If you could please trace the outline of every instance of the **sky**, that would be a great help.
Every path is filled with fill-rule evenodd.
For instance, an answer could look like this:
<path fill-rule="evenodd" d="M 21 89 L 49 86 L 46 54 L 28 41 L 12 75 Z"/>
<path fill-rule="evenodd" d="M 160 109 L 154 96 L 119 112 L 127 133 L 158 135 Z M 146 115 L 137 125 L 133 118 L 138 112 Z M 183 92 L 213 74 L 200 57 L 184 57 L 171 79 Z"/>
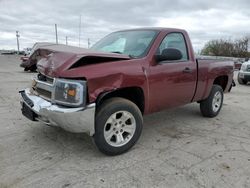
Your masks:
<path fill-rule="evenodd" d="M 67 35 L 69 45 L 79 46 L 79 34 L 80 16 L 81 18 L 81 30 L 80 47 L 88 47 L 88 38 L 90 42 L 90 46 L 103 37 L 111 32 L 124 29 L 143 27 L 169 27 L 185 29 L 189 32 L 195 51 L 201 50 L 205 43 L 210 40 L 219 39 L 235 39 L 243 37 L 250 37 L 250 0 L 212 0 L 208 1 L 194 0 L 155 0 L 153 1 L 145 0 L 66 0 L 0 0 L 0 49 L 17 49 L 16 38 L 16 31 L 20 32 L 20 49 L 31 47 L 36 42 L 55 42 L 55 24 L 57 24 L 58 36 L 59 43 L 65 44 Z"/>

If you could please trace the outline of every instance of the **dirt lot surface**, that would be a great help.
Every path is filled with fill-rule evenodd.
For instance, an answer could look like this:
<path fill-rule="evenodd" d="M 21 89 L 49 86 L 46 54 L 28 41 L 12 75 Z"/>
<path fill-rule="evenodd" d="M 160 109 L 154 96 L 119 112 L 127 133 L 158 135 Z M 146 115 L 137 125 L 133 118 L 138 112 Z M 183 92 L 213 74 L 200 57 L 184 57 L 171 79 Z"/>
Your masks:
<path fill-rule="evenodd" d="M 122 155 L 114 157 L 105 156 L 96 149 L 90 137 L 84 134 L 73 134 L 57 128 L 49 127 L 37 122 L 32 122 L 21 115 L 18 91 L 30 85 L 30 79 L 35 73 L 25 73 L 19 66 L 19 56 L 0 56 L 0 160 L 0 187 L 21 187 L 25 188 L 42 187 L 57 187 L 61 188 L 72 187 L 167 187 L 207 187 L 230 188 L 250 187 L 250 85 L 246 86 L 237 85 L 230 93 L 225 95 L 224 106 L 218 117 L 211 119 L 201 117 L 199 107 L 196 103 L 154 114 L 145 117 L 143 133 L 138 143 L 128 152 Z"/>

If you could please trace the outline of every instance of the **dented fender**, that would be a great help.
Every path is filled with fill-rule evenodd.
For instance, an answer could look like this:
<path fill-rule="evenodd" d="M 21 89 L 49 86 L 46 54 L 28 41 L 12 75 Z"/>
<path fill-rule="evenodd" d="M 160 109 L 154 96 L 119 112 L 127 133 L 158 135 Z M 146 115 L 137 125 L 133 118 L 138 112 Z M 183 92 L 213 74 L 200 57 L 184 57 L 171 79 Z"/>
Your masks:
<path fill-rule="evenodd" d="M 142 71 L 141 72 L 135 75 L 129 75 L 123 72 L 115 73 L 107 75 L 97 78 L 93 78 L 87 79 L 88 90 L 89 96 L 89 102 L 95 102 L 96 100 L 101 94 L 113 92 L 114 91 L 120 89 L 132 87 L 139 87 L 143 90 L 144 94 L 147 93 L 147 85 L 146 81 L 145 76 Z"/>

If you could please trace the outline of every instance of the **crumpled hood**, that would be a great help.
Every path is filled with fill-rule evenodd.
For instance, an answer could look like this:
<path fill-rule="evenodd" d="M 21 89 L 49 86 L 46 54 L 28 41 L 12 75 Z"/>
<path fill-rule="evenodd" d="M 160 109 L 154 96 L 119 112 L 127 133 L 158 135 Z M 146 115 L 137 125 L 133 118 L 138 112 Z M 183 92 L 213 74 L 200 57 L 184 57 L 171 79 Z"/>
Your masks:
<path fill-rule="evenodd" d="M 97 51 L 93 51 L 88 49 L 74 47 L 63 45 L 55 45 L 48 47 L 44 48 L 40 48 L 37 50 L 44 51 L 50 51 L 52 52 L 48 55 L 40 59 L 37 64 L 37 68 L 39 72 L 48 76 L 53 77 L 60 77 L 60 73 L 67 70 L 76 68 L 88 65 L 110 62 L 112 62 L 124 60 L 129 60 L 130 58 L 129 56 L 121 54 L 111 53 L 105 53 Z"/>

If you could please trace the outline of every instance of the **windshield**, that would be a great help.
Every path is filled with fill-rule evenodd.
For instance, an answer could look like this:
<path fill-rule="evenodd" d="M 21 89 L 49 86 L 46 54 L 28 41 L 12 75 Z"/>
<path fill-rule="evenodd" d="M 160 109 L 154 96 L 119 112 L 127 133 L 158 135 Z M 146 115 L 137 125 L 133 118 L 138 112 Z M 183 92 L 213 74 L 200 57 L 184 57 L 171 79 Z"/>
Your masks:
<path fill-rule="evenodd" d="M 91 49 L 96 50 L 107 52 L 117 53 L 129 55 L 130 57 L 134 57 L 136 58 L 140 57 L 144 57 L 147 53 L 152 43 L 154 38 L 156 37 L 157 31 L 147 30 L 149 31 L 141 30 L 132 31 L 125 31 L 115 32 L 110 34 L 102 39 L 94 45 Z"/>

